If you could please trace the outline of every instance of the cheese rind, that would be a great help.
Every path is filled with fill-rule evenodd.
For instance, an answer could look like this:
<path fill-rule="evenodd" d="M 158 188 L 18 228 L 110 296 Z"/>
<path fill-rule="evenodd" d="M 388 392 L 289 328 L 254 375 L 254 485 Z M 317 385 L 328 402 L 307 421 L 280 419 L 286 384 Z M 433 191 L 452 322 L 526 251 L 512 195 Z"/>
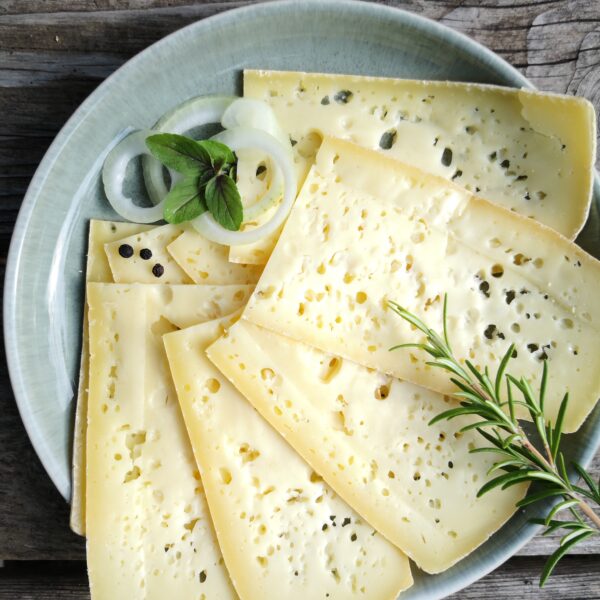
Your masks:
<path fill-rule="evenodd" d="M 72 489 L 70 519 L 70 526 L 73 531 L 81 536 L 85 535 L 85 455 L 87 416 L 87 406 L 89 358 L 88 339 L 87 302 L 84 307 L 82 333 L 82 345 L 76 405 L 72 459 Z M 91 220 L 88 241 L 88 247 L 86 273 L 86 282 L 103 282 L 108 283 L 113 281 L 109 264 L 104 249 L 104 244 L 148 230 L 152 226 L 117 222 Z"/>
<path fill-rule="evenodd" d="M 469 449 L 482 444 L 478 432 L 459 433 L 461 428 L 474 421 L 468 417 L 427 425 L 434 416 L 452 407 L 453 401 L 438 394 L 327 354 L 241 320 L 207 350 L 208 357 L 253 405 L 364 519 L 402 550 L 427 572 L 436 573 L 447 569 L 481 544 L 516 511 L 516 503 L 524 496 L 527 486 L 515 487 L 505 491 L 495 490 L 478 499 L 477 492 L 486 481 L 488 470 L 501 455 L 471 454 Z"/>
<path fill-rule="evenodd" d="M 178 598 L 237 598 L 221 560 L 199 476 L 173 387 L 162 342 L 165 333 L 223 315 L 243 306 L 249 292 L 248 286 L 217 286 L 114 284 L 89 283 L 87 292 L 90 330 L 90 372 L 87 453 L 86 519 L 88 568 L 93 599 L 162 599 L 170 594 Z"/>
<path fill-rule="evenodd" d="M 526 216 L 530 216 L 571 238 L 575 237 L 585 223 L 591 200 L 595 154 L 595 114 L 592 104 L 582 98 L 521 89 L 453 82 L 423 81 L 306 73 L 246 70 L 244 74 L 244 96 L 264 100 L 272 107 L 282 128 L 296 141 L 295 158 L 308 170 L 314 156 L 303 147 L 308 136 L 332 136 L 349 140 L 450 180 L 487 199 Z"/>
<path fill-rule="evenodd" d="M 246 600 L 276 596 L 290 600 L 322 597 L 337 598 L 378 598 L 391 600 L 412 583 L 408 561 L 404 555 L 367 525 L 339 498 L 256 412 L 207 359 L 203 350 L 223 332 L 223 322 L 212 322 L 167 335 L 164 340 L 179 399 L 198 463 L 216 531 L 227 566 L 240 597 Z"/>
<path fill-rule="evenodd" d="M 543 359 L 550 365 L 546 414 L 553 420 L 566 389 L 571 396 L 564 424 L 566 433 L 577 430 L 600 396 L 600 377 L 595 358 L 600 351 L 600 315 L 597 308 L 600 280 L 600 263 L 553 230 L 473 196 L 450 183 L 344 141 L 327 138 L 322 145 L 313 168 L 302 189 L 275 250 L 243 315 L 248 320 L 335 354 L 445 394 L 454 389 L 443 371 L 425 365 L 426 356 L 420 351 L 389 352 L 389 348 L 403 342 L 423 342 L 423 338 L 389 309 L 388 301 L 397 301 L 440 332 L 443 297 L 448 293 L 448 330 L 455 354 L 493 372 L 512 341 L 516 344 L 516 355 L 508 370 L 517 377 L 525 376 L 536 388 L 541 377 Z"/>
<path fill-rule="evenodd" d="M 229 261 L 229 247 L 211 242 L 195 231 L 188 229 L 167 246 L 167 251 L 193 282 L 200 284 L 252 284 L 257 282 L 262 271 L 262 267 L 248 264 L 236 264 Z"/>

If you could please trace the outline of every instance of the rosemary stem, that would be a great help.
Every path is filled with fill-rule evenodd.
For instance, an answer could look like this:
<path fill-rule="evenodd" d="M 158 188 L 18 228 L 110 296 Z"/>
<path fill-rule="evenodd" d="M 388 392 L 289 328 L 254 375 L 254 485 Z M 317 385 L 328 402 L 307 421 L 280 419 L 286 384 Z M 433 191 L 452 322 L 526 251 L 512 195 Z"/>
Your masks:
<path fill-rule="evenodd" d="M 594 512 L 592 508 L 583 500 L 577 497 L 579 503 L 579 507 L 585 514 L 598 530 L 600 533 L 600 516 Z"/>
<path fill-rule="evenodd" d="M 551 471 L 562 479 L 557 471 L 556 467 L 553 462 L 551 464 L 542 453 L 538 451 L 536 447 L 531 443 L 524 432 L 520 426 L 519 428 L 519 432 L 521 436 L 521 445 L 534 455 Z"/>

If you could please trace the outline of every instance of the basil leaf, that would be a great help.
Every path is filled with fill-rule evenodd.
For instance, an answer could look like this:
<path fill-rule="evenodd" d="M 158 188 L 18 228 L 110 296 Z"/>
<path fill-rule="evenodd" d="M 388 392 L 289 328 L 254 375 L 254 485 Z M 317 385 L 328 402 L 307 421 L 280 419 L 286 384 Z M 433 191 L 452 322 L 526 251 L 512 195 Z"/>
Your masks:
<path fill-rule="evenodd" d="M 243 209 L 239 192 L 233 179 L 229 175 L 222 174 L 212 178 L 206 186 L 205 191 L 206 204 L 212 215 L 219 224 L 228 230 L 235 231 L 239 230 L 243 219 Z"/>
<path fill-rule="evenodd" d="M 169 223 L 175 224 L 190 220 L 195 218 L 207 210 L 204 195 L 204 188 L 201 173 L 194 173 L 187 176 L 173 187 L 166 197 L 165 201 L 164 218 Z"/>
<path fill-rule="evenodd" d="M 214 140 L 201 140 L 203 141 L 196 142 L 203 147 L 208 153 L 211 159 L 211 166 L 217 170 L 219 170 L 224 167 L 229 167 L 236 164 L 237 160 L 236 156 L 232 150 L 229 147 L 222 143 Z"/>
<path fill-rule="evenodd" d="M 213 166 L 213 162 L 209 150 L 202 144 L 190 138 L 175 134 L 164 133 L 151 136 L 146 139 L 146 144 L 152 155 L 162 162 L 164 166 L 179 172 L 187 172 L 197 170 L 212 170 Z"/>

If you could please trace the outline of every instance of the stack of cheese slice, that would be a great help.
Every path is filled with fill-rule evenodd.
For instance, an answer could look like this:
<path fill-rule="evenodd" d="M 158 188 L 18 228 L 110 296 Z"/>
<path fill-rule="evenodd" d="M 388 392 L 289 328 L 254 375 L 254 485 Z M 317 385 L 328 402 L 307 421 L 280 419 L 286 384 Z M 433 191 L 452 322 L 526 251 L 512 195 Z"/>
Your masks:
<path fill-rule="evenodd" d="M 90 370 L 87 448 L 86 523 L 88 568 L 92 598 L 164 598 L 170 594 L 182 598 L 202 597 L 235 598 L 215 539 L 198 472 L 186 434 L 164 356 L 162 334 L 229 312 L 240 305 L 232 298 L 236 292 L 207 286 L 189 286 L 92 283 L 88 285 Z M 208 314 L 201 307 L 210 307 Z"/>
<path fill-rule="evenodd" d="M 86 281 L 101 283 L 148 283 L 181 284 L 195 282 L 215 285 L 228 284 L 239 285 L 239 289 L 229 288 L 233 295 L 230 306 L 225 307 L 227 313 L 241 305 L 247 297 L 251 285 L 258 280 L 259 273 L 252 265 L 247 270 L 241 265 L 229 265 L 225 248 L 208 242 L 200 243 L 194 242 L 194 250 L 188 249 L 182 239 L 189 232 L 186 228 L 171 226 L 155 227 L 136 224 L 92 220 L 90 224 Z M 87 311 L 87 304 L 83 323 L 81 366 L 79 381 L 73 451 L 73 493 L 71 507 L 71 528 L 82 536 L 85 532 L 85 494 L 87 406 L 89 379 L 89 359 Z M 207 287 L 204 305 L 182 307 L 180 301 L 179 308 L 199 317 L 198 311 L 204 311 L 204 320 L 218 316 L 223 313 Z M 206 276 L 197 281 L 192 276 L 188 276 L 179 265 L 188 263 L 186 255 L 193 253 Z M 179 262 L 175 262 L 167 247 L 178 241 Z M 131 256 L 125 257 L 118 254 L 122 245 L 131 248 Z M 159 278 L 153 272 L 153 268 L 157 265 L 163 266 L 164 271 Z M 150 250 L 151 257 L 145 260 L 140 257 L 141 250 Z M 192 300 L 183 291 L 176 292 L 182 301 Z"/>
<path fill-rule="evenodd" d="M 514 513 L 516 504 L 524 495 L 527 486 L 519 486 L 506 491 L 496 490 L 478 499 L 477 494 L 497 456 L 468 452 L 481 442 L 477 433 L 458 431 L 472 421 L 465 419 L 427 425 L 433 417 L 449 408 L 453 401 L 448 398 L 320 351 L 241 320 L 207 350 L 210 359 L 334 489 L 376 529 L 409 555 L 424 570 L 431 573 L 443 571 L 480 545 Z"/>
<path fill-rule="evenodd" d="M 289 134 L 294 146 L 294 156 L 301 182 L 312 164 L 322 137 L 327 135 L 351 141 L 450 180 L 463 188 L 528 217 L 532 217 L 573 239 L 585 222 L 591 198 L 595 155 L 595 116 L 593 106 L 583 98 L 490 86 L 452 82 L 424 81 L 310 73 L 246 70 L 244 74 L 244 96 L 261 100 L 271 106 L 283 130 Z M 230 259 L 239 262 L 266 263 L 277 235 L 248 246 L 232 247 Z"/>
<path fill-rule="evenodd" d="M 425 365 L 426 355 L 418 351 L 389 352 L 395 344 L 424 341 L 421 335 L 389 309 L 388 301 L 396 301 L 441 332 L 443 295 L 448 294 L 448 332 L 455 354 L 493 372 L 511 342 L 516 346 L 510 370 L 516 377 L 525 376 L 536 388 L 541 377 L 543 360 L 548 360 L 550 371 L 545 409 L 550 420 L 556 416 L 562 395 L 568 390 L 571 399 L 564 423 L 566 433 L 577 430 L 600 396 L 600 372 L 595 361 L 600 351 L 600 315 L 596 298 L 600 292 L 600 263 L 561 235 L 540 224 L 500 208 L 437 178 L 344 141 L 325 139 L 277 245 L 243 316 L 249 321 L 363 365 L 446 394 L 454 389 L 445 372 Z"/>
<path fill-rule="evenodd" d="M 392 599 L 413 583 L 405 555 L 379 535 L 325 484 L 231 385 L 206 357 L 205 348 L 223 333 L 223 322 L 215 321 L 165 336 L 165 344 L 181 406 L 201 472 L 203 483 L 220 546 L 233 582 L 241 598 L 248 600 L 275 596 L 292 600 L 315 598 L 371 598 Z"/>
<path fill-rule="evenodd" d="M 152 229 L 115 223 L 91 222 L 88 261 L 87 315 L 89 339 L 85 334 L 81 385 L 78 403 L 78 432 L 75 446 L 73 527 L 87 535 L 88 566 L 92 598 L 207 598 L 266 597 L 271 589 L 287 589 L 286 597 L 314 597 L 317 590 L 327 590 L 330 598 L 373 597 L 391 599 L 413 582 L 405 554 L 378 534 L 332 491 L 211 366 L 203 351 L 235 317 L 220 318 L 244 305 L 253 286 L 232 281 L 247 281 L 253 271 L 234 264 L 228 276 L 227 248 L 216 248 L 202 253 L 202 269 L 209 273 L 205 279 L 222 278 L 221 285 L 187 285 L 182 267 L 190 251 L 180 239 L 186 231 L 167 226 Z M 186 414 L 192 444 L 185 427 L 163 345 L 172 336 L 171 349 L 184 342 L 170 362 L 180 394 L 195 393 L 200 404 L 206 404 L 206 423 L 195 423 L 189 409 Z M 204 472 L 216 450 L 209 435 L 198 437 L 213 415 L 218 421 L 218 450 L 223 468 Z M 232 483 L 230 500 L 222 505 L 214 496 L 216 481 Z M 155 264 L 169 265 L 161 274 L 176 283 L 137 283 L 149 280 Z M 229 551 L 240 540 L 245 540 L 249 551 L 256 545 L 255 554 L 247 561 Z M 239 502 L 246 502 L 246 516 L 241 519 Z M 277 491 L 268 489 L 267 480 L 278 483 Z M 226 554 L 224 563 L 214 529 Z M 173 242 L 179 242 L 177 252 L 169 253 Z M 322 551 L 313 553 L 315 543 Z"/>
<path fill-rule="evenodd" d="M 157 229 L 112 223 L 91 222 L 88 261 L 87 319 L 89 338 L 85 333 L 74 458 L 74 496 L 72 522 L 75 529 L 88 535 L 88 567 L 93 598 L 163 598 L 170 593 L 178 597 L 237 598 L 227 572 L 214 533 L 199 474 L 178 405 L 162 344 L 162 334 L 219 317 L 242 307 L 253 287 L 247 284 L 213 285 L 142 284 L 145 264 L 128 272 L 109 265 L 111 243 L 120 237 L 119 246 L 129 246 L 133 234 L 147 251 L 152 246 L 153 261 L 164 260 L 164 248 L 157 242 Z M 117 279 L 128 283 L 112 283 Z"/>
<path fill-rule="evenodd" d="M 600 264 L 567 240 L 581 230 L 589 205 L 594 147 L 594 113 L 584 100 L 474 85 L 251 71 L 245 73 L 245 95 L 268 101 L 291 140 L 302 189 L 283 231 L 254 245 L 229 248 L 209 242 L 185 225 L 146 226 L 92 221 L 90 229 L 86 305 L 74 448 L 72 528 L 87 535 L 88 566 L 93 599 L 232 598 L 392 598 L 412 584 L 409 557 L 427 573 L 440 573 L 477 548 L 513 514 L 527 487 L 522 485 L 476 497 L 497 455 L 469 452 L 481 442 L 477 431 L 460 431 L 471 418 L 429 425 L 429 420 L 452 404 L 452 386 L 442 372 L 428 367 L 419 351 L 388 352 L 391 345 L 423 339 L 389 309 L 389 300 L 400 303 L 440 330 L 443 295 L 449 295 L 448 332 L 456 355 L 493 370 L 511 342 L 516 346 L 510 371 L 537 384 L 543 360 L 551 365 L 546 411 L 553 418 L 566 388 L 572 394 L 564 430 L 576 431 L 600 393 L 600 377 L 593 361 L 600 349 L 596 299 L 600 278 Z"/>

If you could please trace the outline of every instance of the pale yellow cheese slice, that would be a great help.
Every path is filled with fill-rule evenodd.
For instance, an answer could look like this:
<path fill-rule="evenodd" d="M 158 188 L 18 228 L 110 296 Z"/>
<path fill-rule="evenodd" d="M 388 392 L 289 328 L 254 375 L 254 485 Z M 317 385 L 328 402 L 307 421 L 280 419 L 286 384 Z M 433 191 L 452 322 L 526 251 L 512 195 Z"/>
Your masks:
<path fill-rule="evenodd" d="M 296 143 L 296 160 L 308 167 L 312 161 L 305 148 L 307 136 L 328 135 L 349 140 L 453 181 L 468 190 L 528 217 L 532 217 L 573 239 L 585 222 L 591 198 L 595 155 L 595 116 L 593 106 L 586 99 L 535 91 L 455 82 L 423 81 L 323 74 L 248 70 L 244 74 L 244 96 L 264 100 L 272 107 L 282 128 Z"/>
<path fill-rule="evenodd" d="M 217 321 L 166 335 L 164 340 L 179 399 L 198 463 L 215 528 L 227 567 L 241 599 L 282 598 L 288 600 L 362 598 L 391 600 L 412 583 L 408 560 L 401 552 L 379 535 L 339 498 L 259 415 L 206 358 L 205 348 L 222 333 L 223 323 Z"/>
<path fill-rule="evenodd" d="M 82 334 L 82 345 L 74 427 L 74 436 L 72 454 L 72 487 L 70 521 L 70 528 L 79 535 L 85 535 L 85 447 L 87 419 L 87 404 L 89 357 L 88 342 L 87 302 L 84 308 Z M 112 275 L 104 249 L 104 244 L 148 230 L 152 226 L 127 223 L 91 220 L 88 241 L 86 276 L 86 282 L 113 282 Z"/>
<path fill-rule="evenodd" d="M 407 350 L 388 352 L 392 345 L 424 339 L 387 307 L 390 299 L 403 305 L 441 332 L 443 294 L 448 294 L 448 330 L 454 353 L 494 372 L 510 342 L 515 342 L 517 355 L 508 368 L 516 377 L 525 376 L 537 387 L 542 373 L 542 361 L 548 359 L 550 370 L 545 412 L 554 419 L 564 392 L 570 391 L 570 404 L 564 424 L 567 432 L 577 430 L 600 396 L 600 370 L 596 367 L 600 348 L 598 297 L 600 293 L 600 263 L 553 230 L 473 196 L 443 180 L 349 143 L 330 138 L 325 140 L 274 252 L 244 313 L 246 319 L 322 349 L 443 393 L 454 390 L 444 371 L 425 366 L 426 354 Z"/>
<path fill-rule="evenodd" d="M 113 276 L 114 281 L 118 283 L 127 283 L 131 282 L 177 284 L 192 283 L 192 280 L 173 258 L 167 250 L 167 246 L 183 233 L 184 226 L 167 224 L 106 244 L 105 249 Z M 124 246 L 130 247 L 134 253 L 130 256 L 122 256 L 118 250 Z M 143 251 L 149 251 L 151 256 L 147 259 L 142 258 Z"/>
<path fill-rule="evenodd" d="M 172 384 L 162 341 L 164 333 L 221 316 L 243 306 L 249 292 L 248 286 L 217 286 L 110 284 L 90 283 L 88 287 L 90 366 L 87 448 L 86 526 L 88 567 L 92 597 L 97 600 L 187 598 L 235 598 L 214 534 L 200 479 Z"/>
<path fill-rule="evenodd" d="M 211 242 L 192 229 L 187 229 L 167 246 L 167 251 L 193 282 L 204 284 L 249 284 L 258 282 L 263 267 L 252 265 L 231 263 L 228 258 L 229 247 Z"/>
<path fill-rule="evenodd" d="M 482 439 L 477 432 L 458 432 L 471 420 L 463 418 L 428 426 L 428 421 L 454 404 L 449 398 L 325 353 L 242 320 L 234 325 L 207 350 L 208 357 L 255 407 L 362 517 L 415 561 L 419 567 L 430 573 L 442 572 L 480 545 L 516 511 L 515 503 L 524 496 L 526 486 L 494 491 L 477 500 L 477 492 L 486 481 L 489 468 L 502 457 L 488 454 L 470 454 L 469 449 L 481 445 Z"/>

